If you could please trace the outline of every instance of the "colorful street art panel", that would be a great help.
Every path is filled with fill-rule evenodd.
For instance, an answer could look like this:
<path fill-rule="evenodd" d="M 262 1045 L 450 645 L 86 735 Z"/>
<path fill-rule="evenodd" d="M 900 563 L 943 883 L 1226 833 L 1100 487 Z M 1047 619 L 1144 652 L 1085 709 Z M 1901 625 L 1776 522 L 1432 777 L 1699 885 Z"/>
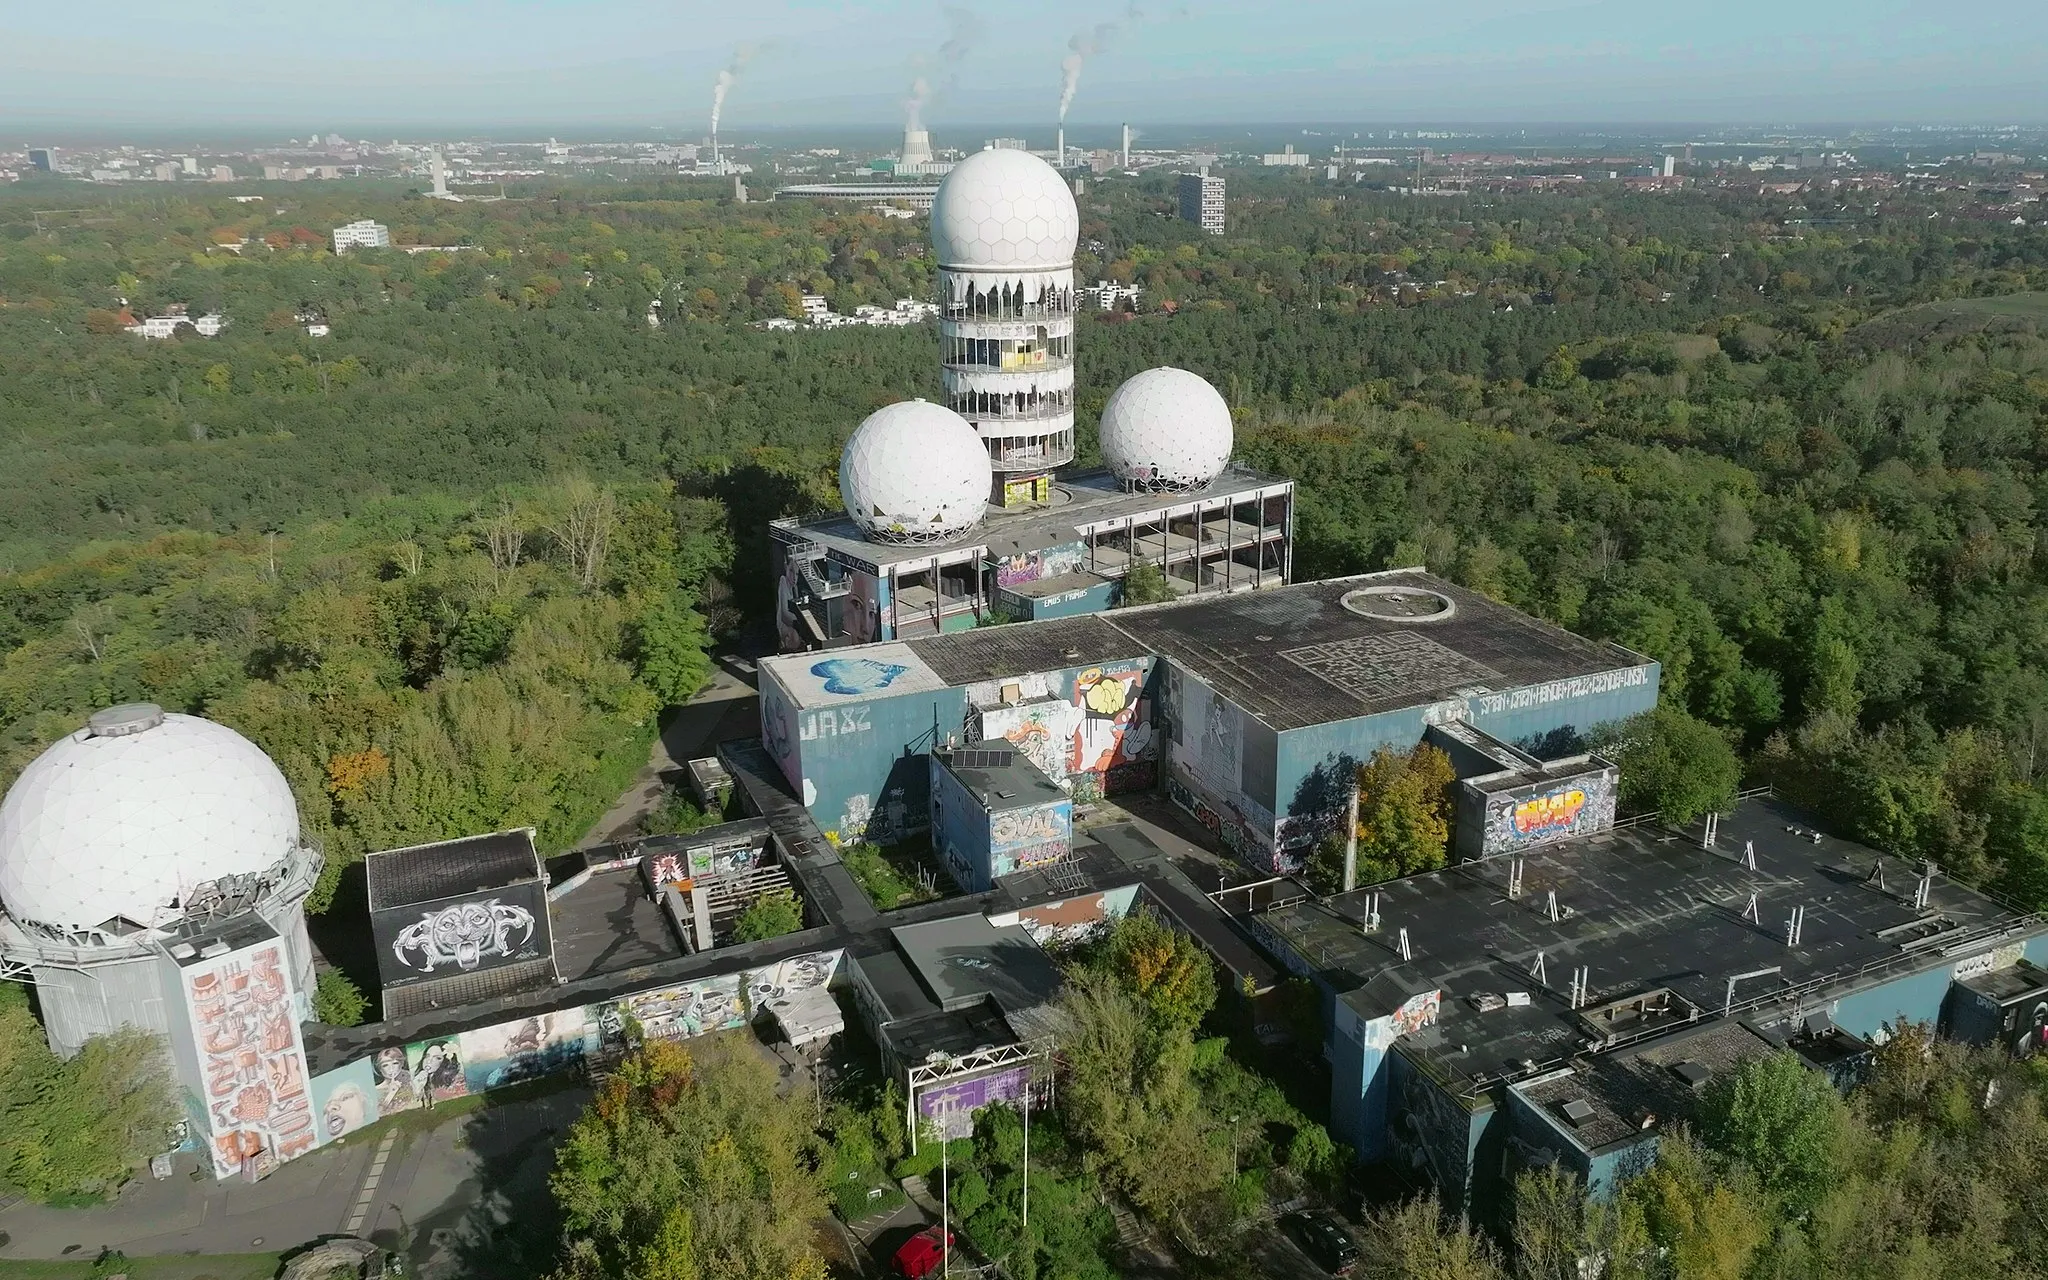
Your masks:
<path fill-rule="evenodd" d="M 1391 1016 L 1390 1025 L 1394 1036 L 1408 1035 L 1436 1024 L 1441 1008 L 1441 992 L 1437 988 L 1416 995 L 1404 1002 Z"/>
<path fill-rule="evenodd" d="M 359 1131 L 381 1119 L 374 1066 L 371 1059 L 363 1058 L 314 1078 L 312 1082 L 312 1095 L 319 1128 L 320 1141 L 325 1144 Z"/>
<path fill-rule="evenodd" d="M 643 858 L 642 865 L 651 886 L 661 886 L 701 877 L 727 877 L 750 871 L 766 857 L 766 847 L 750 838 L 703 844 L 683 849 L 647 853 Z"/>
<path fill-rule="evenodd" d="M 423 1092 L 416 1082 L 407 1050 L 400 1045 L 379 1050 L 372 1055 L 371 1061 L 378 1116 L 383 1117 L 424 1106 L 426 1100 Z"/>
<path fill-rule="evenodd" d="M 261 1176 L 276 1165 L 313 1149 L 318 1142 L 309 1077 L 281 942 L 275 939 L 185 968 L 181 975 L 205 1095 L 204 1102 L 216 1178 L 251 1172 Z"/>
<path fill-rule="evenodd" d="M 993 1103 L 1014 1103 L 1026 1094 L 1028 1068 L 1020 1066 L 963 1080 L 943 1082 L 917 1093 L 917 1108 L 919 1115 L 939 1130 L 949 1140 L 973 1136 L 974 1115 L 983 1107 Z"/>
<path fill-rule="evenodd" d="M 1044 549 L 1020 552 L 995 560 L 998 586 L 1008 588 L 1026 585 L 1078 569 L 1086 562 L 1086 548 L 1078 542 Z"/>
<path fill-rule="evenodd" d="M 1083 718 L 1080 709 L 1065 698 L 1041 698 L 1037 700 L 989 707 L 980 713 L 981 741 L 1006 740 L 1053 781 L 1066 785 L 1071 744 Z"/>
<path fill-rule="evenodd" d="M 470 1091 L 463 1072 L 460 1046 L 458 1037 L 440 1037 L 407 1046 L 407 1060 L 411 1071 L 413 1085 L 428 1105 L 470 1095 Z"/>
<path fill-rule="evenodd" d="M 468 1092 L 477 1093 L 568 1069 L 584 1056 L 585 1010 L 580 1007 L 530 1017 L 460 1034 L 458 1041 L 461 1069 Z"/>
<path fill-rule="evenodd" d="M 1041 947 L 1063 948 L 1077 945 L 1088 940 L 1128 913 L 1135 901 L 1138 889 L 1135 884 L 1103 892 L 1087 894 L 1059 902 L 1039 904 L 1022 909 L 1012 916 L 991 916 L 991 922 L 999 926 L 1018 924 Z"/>
<path fill-rule="evenodd" d="M 1485 835 L 1481 853 L 1486 856 L 1566 838 L 1597 833 L 1613 826 L 1617 802 L 1616 773 L 1609 768 L 1549 784 L 1517 789 L 1488 797 L 1485 813 Z"/>
<path fill-rule="evenodd" d="M 679 1039 L 746 1025 L 746 1011 L 741 992 L 742 974 L 733 973 L 628 996 L 617 1002 L 620 1015 L 616 1034 L 623 1037 L 626 1018 L 637 1022 L 645 1039 Z"/>
<path fill-rule="evenodd" d="M 1157 745 L 1144 692 L 1149 663 L 1136 662 L 1084 671 L 1077 677 L 1072 701 L 1079 717 L 1069 749 L 1065 772 L 1075 783 L 1077 799 L 1149 788 L 1156 778 Z M 1080 795 L 1083 774 L 1091 780 L 1092 795 Z"/>
<path fill-rule="evenodd" d="M 990 852 L 999 857 L 1006 854 L 1015 855 L 1039 846 L 1058 846 L 1063 854 L 1072 844 L 1072 813 L 1070 803 L 1060 803 L 1025 809 L 1001 810 L 990 816 Z"/>

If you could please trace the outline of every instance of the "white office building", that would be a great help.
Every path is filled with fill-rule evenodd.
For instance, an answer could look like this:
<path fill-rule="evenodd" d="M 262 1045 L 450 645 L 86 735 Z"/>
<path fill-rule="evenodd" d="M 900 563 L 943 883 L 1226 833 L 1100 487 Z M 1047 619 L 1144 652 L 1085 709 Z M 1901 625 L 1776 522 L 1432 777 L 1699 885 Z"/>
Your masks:
<path fill-rule="evenodd" d="M 389 228 L 372 220 L 365 219 L 332 229 L 334 251 L 338 254 L 356 247 L 382 248 L 391 246 Z"/>

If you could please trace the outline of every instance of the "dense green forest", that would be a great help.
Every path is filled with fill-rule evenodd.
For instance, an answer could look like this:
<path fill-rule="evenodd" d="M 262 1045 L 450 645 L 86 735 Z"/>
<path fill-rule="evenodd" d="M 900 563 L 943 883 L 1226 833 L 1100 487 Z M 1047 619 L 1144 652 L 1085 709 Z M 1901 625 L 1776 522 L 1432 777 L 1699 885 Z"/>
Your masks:
<path fill-rule="evenodd" d="M 321 834 L 347 858 L 377 843 L 532 820 L 557 842 L 586 822 L 660 704 L 687 690 L 697 642 L 756 621 L 765 605 L 765 522 L 832 503 L 837 445 L 872 407 L 937 387 L 927 329 L 768 333 L 747 322 L 790 311 L 799 289 L 825 293 L 838 308 L 929 292 L 933 270 L 921 224 L 815 204 L 725 202 L 698 185 L 581 186 L 497 203 L 449 204 L 342 184 L 278 188 L 259 202 L 69 193 L 59 215 L 44 191 L 0 198 L 1 721 L 8 769 L 100 702 L 145 695 L 241 726 L 283 762 Z M 1211 377 L 1237 409 L 1242 456 L 1302 481 L 1298 572 L 1315 577 L 1415 562 L 1664 663 L 1667 699 L 1728 736 L 1752 779 L 1774 781 L 1880 846 L 2048 902 L 2048 794 L 2035 785 L 2048 720 L 2037 489 L 2048 454 L 2048 307 L 2048 235 L 1911 208 L 1872 212 L 1727 193 L 1558 195 L 1427 201 L 1257 180 L 1232 205 L 1232 234 L 1210 239 L 1169 218 L 1165 180 L 1099 183 L 1083 201 L 1083 272 L 1143 283 L 1141 313 L 1090 316 L 1080 337 L 1082 438 L 1119 379 L 1173 362 Z M 222 336 L 144 343 L 117 326 L 174 302 L 231 318 Z M 399 245 L 468 245 L 447 253 L 327 252 L 325 228 L 362 215 L 388 221 Z M 597 503 L 610 554 L 591 572 L 568 513 Z M 298 315 L 326 317 L 332 336 L 308 338 Z"/>

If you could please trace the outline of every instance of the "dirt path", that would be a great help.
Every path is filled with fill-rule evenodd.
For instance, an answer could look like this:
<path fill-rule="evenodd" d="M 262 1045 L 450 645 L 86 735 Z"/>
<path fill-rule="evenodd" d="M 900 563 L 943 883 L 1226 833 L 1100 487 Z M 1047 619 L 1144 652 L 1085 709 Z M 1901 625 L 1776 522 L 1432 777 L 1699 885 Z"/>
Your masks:
<path fill-rule="evenodd" d="M 632 835 L 637 823 L 660 804 L 669 785 L 686 783 L 685 769 L 688 760 L 714 754 L 719 741 L 758 734 L 758 700 L 754 687 L 721 667 L 709 684 L 690 702 L 675 709 L 651 749 L 649 761 L 611 809 L 592 827 L 577 847 L 586 848 Z"/>

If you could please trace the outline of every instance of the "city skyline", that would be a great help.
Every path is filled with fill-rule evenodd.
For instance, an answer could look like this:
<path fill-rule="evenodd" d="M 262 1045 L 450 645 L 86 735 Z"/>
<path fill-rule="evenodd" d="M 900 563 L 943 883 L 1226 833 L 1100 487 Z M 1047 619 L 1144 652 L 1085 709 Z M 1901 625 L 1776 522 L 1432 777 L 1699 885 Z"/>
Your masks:
<path fill-rule="evenodd" d="M 1021 16 L 978 3 L 872 0 L 841 6 L 786 0 L 735 10 L 700 3 L 661 9 L 638 0 L 542 1 L 511 7 L 457 0 L 406 6 L 375 0 L 353 7 L 345 41 L 293 6 L 258 11 L 202 0 L 165 11 L 93 0 L 58 10 L 19 9 L 0 20 L 0 112 L 20 129 L 237 128 L 296 134 L 307 128 L 663 128 L 682 136 L 706 131 L 720 70 L 735 72 L 724 106 L 725 130 L 898 122 L 913 97 L 934 129 L 1057 118 L 1065 73 L 1074 75 L 1070 123 L 1089 126 L 1131 117 L 1166 126 L 1301 120 L 1602 124 L 1641 120 L 2031 123 L 2044 117 L 2036 68 L 2048 48 L 2048 10 L 2016 0 L 1979 0 L 1967 14 L 1915 0 L 1804 0 L 1774 5 L 1742 0 L 1714 11 L 1712 20 L 1608 0 L 1458 0 L 1426 10 L 1314 0 L 1269 7 L 1242 0 L 1175 6 L 1055 3 Z"/>

